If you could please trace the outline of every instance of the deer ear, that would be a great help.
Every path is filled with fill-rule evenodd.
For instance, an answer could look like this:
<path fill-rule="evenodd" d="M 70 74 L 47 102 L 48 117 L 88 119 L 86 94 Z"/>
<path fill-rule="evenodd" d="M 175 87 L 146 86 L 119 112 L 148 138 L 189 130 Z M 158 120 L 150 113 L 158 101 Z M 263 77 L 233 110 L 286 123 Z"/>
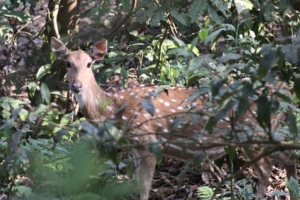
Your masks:
<path fill-rule="evenodd" d="M 63 60 L 66 59 L 67 56 L 69 51 L 67 48 L 61 41 L 54 37 L 52 37 L 51 40 L 51 48 L 53 52 L 58 58 Z"/>
<path fill-rule="evenodd" d="M 107 51 L 107 40 L 104 39 L 100 41 L 95 44 L 91 50 L 91 55 L 94 60 L 97 61 L 101 60 L 104 56 Z"/>

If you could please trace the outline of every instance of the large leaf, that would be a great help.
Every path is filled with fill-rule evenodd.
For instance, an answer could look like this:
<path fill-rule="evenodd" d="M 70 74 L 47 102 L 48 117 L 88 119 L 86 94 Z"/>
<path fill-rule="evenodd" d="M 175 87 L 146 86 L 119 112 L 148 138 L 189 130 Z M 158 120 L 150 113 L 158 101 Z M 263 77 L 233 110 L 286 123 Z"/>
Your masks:
<path fill-rule="evenodd" d="M 160 146 L 157 140 L 151 137 L 150 139 L 149 150 L 152 154 L 153 153 L 156 158 L 158 164 L 160 164 L 162 159 L 162 154 Z"/>
<path fill-rule="evenodd" d="M 300 99 L 300 78 L 296 78 L 294 82 L 294 86 L 293 87 L 294 93 L 295 93 L 297 98 Z"/>
<path fill-rule="evenodd" d="M 264 96 L 260 96 L 257 101 L 257 119 L 259 123 L 262 127 L 267 128 L 269 126 L 271 118 L 270 119 L 271 114 L 271 110 L 270 103 L 268 100 L 268 98 Z"/>
<path fill-rule="evenodd" d="M 48 105 L 50 102 L 50 91 L 47 85 L 43 83 L 41 85 L 41 93 L 45 100 Z"/>
<path fill-rule="evenodd" d="M 153 104 L 152 101 L 146 99 L 142 99 L 140 102 L 142 105 L 151 116 L 154 116 L 154 109 L 155 109 Z"/>
<path fill-rule="evenodd" d="M 253 6 L 253 4 L 248 0 L 235 0 L 235 5 L 239 15 L 246 11 L 251 10 L 252 10 Z"/>
<path fill-rule="evenodd" d="M 38 80 L 39 80 L 46 74 L 52 73 L 51 72 L 51 66 L 50 64 L 46 64 L 48 65 L 41 66 L 38 71 L 36 75 Z"/>
<path fill-rule="evenodd" d="M 1 12 L 0 10 L 0 15 L 5 15 L 3 16 L 14 18 L 18 20 L 19 22 L 24 23 L 29 22 L 29 20 L 31 20 L 30 16 L 26 13 L 24 11 L 20 11 L 6 10 L 2 10 Z"/>
<path fill-rule="evenodd" d="M 6 19 L 6 18 L 0 16 L 0 40 L 4 40 L 4 41 L 9 42 L 11 41 L 13 34 L 11 33 L 13 33 L 12 29 L 10 25 Z"/>

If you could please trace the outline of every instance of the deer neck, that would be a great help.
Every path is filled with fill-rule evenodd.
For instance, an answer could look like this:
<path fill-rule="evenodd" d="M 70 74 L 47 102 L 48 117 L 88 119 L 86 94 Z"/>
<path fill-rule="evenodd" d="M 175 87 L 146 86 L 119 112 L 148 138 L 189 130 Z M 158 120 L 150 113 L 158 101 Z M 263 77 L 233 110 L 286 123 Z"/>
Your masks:
<path fill-rule="evenodd" d="M 100 88 L 95 80 L 96 79 L 91 79 L 90 83 L 81 93 L 75 94 L 75 97 L 79 105 L 80 109 L 82 113 L 86 119 L 94 120 L 98 120 L 105 116 L 111 118 L 115 112 L 115 107 L 110 94 L 107 93 Z"/>

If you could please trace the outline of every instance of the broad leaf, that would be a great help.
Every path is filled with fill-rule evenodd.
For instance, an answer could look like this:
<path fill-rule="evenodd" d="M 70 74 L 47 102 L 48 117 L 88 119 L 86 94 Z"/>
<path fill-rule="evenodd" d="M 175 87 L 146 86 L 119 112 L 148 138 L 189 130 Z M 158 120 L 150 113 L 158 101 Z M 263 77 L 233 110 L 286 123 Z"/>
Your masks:
<path fill-rule="evenodd" d="M 50 91 L 47 85 L 43 83 L 41 85 L 41 93 L 45 100 L 48 105 L 50 102 Z"/>

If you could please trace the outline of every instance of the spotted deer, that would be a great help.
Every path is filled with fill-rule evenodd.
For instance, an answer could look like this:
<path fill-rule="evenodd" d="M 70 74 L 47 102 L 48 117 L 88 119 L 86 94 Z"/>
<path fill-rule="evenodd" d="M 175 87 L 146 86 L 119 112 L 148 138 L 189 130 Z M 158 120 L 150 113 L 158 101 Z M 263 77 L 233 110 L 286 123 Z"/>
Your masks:
<path fill-rule="evenodd" d="M 223 119 L 219 120 L 212 130 L 213 134 L 209 134 L 205 128 L 210 114 L 214 108 L 213 106 L 207 106 L 209 99 L 207 95 L 198 95 L 197 98 L 190 98 L 191 95 L 195 94 L 196 88 L 188 88 L 180 86 L 170 87 L 161 91 L 158 95 L 153 92 L 159 87 L 154 85 L 144 85 L 134 86 L 123 90 L 110 92 L 105 91 L 99 87 L 93 75 L 92 66 L 93 63 L 102 59 L 107 51 L 107 41 L 103 40 L 95 43 L 90 52 L 78 51 L 71 51 L 58 39 L 52 37 L 51 44 L 52 50 L 58 58 L 65 61 L 67 70 L 66 78 L 69 84 L 70 89 L 75 95 L 75 97 L 85 118 L 89 120 L 98 120 L 104 117 L 111 119 L 116 119 L 132 128 L 130 132 L 124 133 L 124 137 L 129 138 L 135 146 L 127 151 L 132 155 L 134 162 L 136 177 L 138 183 L 140 195 L 140 199 L 144 200 L 148 199 L 148 195 L 151 185 L 156 163 L 156 158 L 149 150 L 149 143 L 155 142 L 160 144 L 163 156 L 177 158 L 187 161 L 191 161 L 197 157 L 207 158 L 214 160 L 219 158 L 225 155 L 224 149 L 224 145 L 232 132 L 239 133 L 246 132 L 251 135 L 251 129 L 254 133 L 251 137 L 253 143 L 255 134 L 267 137 L 261 130 L 254 130 L 254 126 L 258 124 L 253 116 L 253 113 L 248 112 L 238 119 L 237 118 L 232 126 L 233 118 L 229 115 Z M 257 169 L 258 178 L 257 195 L 264 196 L 269 177 L 272 169 L 272 165 L 268 157 L 263 157 L 252 165 Z M 295 161 L 291 152 L 279 152 L 270 157 L 279 161 L 285 166 L 288 176 L 296 177 Z M 278 121 L 282 120 L 283 114 L 279 113 L 280 114 L 272 116 L 272 130 L 275 130 L 279 125 Z M 143 105 L 143 101 L 154 106 L 153 113 L 149 112 Z M 247 131 L 244 128 L 243 124 L 249 122 L 249 118 L 252 124 Z M 257 144 L 253 149 L 257 148 L 259 152 L 262 150 Z M 100 109 L 100 105 L 107 105 L 104 109 Z M 249 153 L 249 157 L 255 153 Z M 195 117 L 197 115 L 201 116 L 199 118 Z"/>

